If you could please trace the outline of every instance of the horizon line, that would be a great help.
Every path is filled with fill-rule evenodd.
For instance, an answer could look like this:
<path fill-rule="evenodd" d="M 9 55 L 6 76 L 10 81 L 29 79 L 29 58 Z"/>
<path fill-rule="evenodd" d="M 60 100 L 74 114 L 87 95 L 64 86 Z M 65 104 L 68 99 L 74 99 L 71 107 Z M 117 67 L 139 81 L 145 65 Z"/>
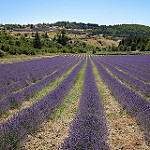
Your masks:
<path fill-rule="evenodd" d="M 54 24 L 58 22 L 67 22 L 71 23 L 75 22 L 78 23 L 91 24 L 96 24 L 100 26 L 103 25 L 109 26 L 122 25 L 126 24 L 127 25 L 132 25 L 130 24 L 135 25 L 142 25 L 150 27 L 150 25 L 143 24 L 139 23 L 132 23 L 134 22 L 130 23 L 123 23 L 109 24 L 102 24 L 87 22 L 88 23 L 82 22 L 71 21 L 67 21 L 61 20 L 63 21 L 50 22 L 52 23 L 48 22 L 44 22 L 30 23 L 0 23 L 2 25 L 10 24 L 23 25 L 34 24 L 32 25 L 40 24 L 44 24 L 42 23 L 49 24 Z"/>

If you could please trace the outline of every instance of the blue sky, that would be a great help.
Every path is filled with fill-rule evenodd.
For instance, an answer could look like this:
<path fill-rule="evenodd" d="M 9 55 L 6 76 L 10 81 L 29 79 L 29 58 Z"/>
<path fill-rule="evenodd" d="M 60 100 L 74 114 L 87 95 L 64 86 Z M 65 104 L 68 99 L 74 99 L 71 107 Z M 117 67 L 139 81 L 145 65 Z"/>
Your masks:
<path fill-rule="evenodd" d="M 57 21 L 72 21 L 88 23 L 93 23 L 110 25 L 117 24 L 130 23 L 142 24 L 150 26 L 150 18 L 149 20 L 150 12 L 150 0 L 0 0 L 0 23 L 6 24 L 7 23 L 11 23 L 24 24 L 33 23 L 33 24 L 46 22 L 44 23 L 53 23 Z"/>

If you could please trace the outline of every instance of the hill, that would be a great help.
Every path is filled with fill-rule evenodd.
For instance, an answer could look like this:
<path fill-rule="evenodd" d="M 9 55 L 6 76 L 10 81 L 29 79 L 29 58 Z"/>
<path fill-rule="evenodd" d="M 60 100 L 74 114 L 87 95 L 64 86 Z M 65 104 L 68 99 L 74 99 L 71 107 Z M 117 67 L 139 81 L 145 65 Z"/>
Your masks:
<path fill-rule="evenodd" d="M 92 33 L 95 34 L 104 34 L 111 35 L 115 37 L 115 36 L 120 37 L 138 36 L 150 36 L 150 27 L 148 26 L 136 24 L 124 24 L 120 25 L 111 25 L 107 26 L 103 25 L 98 27 L 99 28 L 93 29 Z"/>
<path fill-rule="evenodd" d="M 54 26 L 64 27 L 68 29 L 68 28 L 77 29 L 90 29 L 90 30 L 93 35 L 100 34 L 108 35 L 112 36 L 112 34 L 115 38 L 115 36 L 120 37 L 138 36 L 148 36 L 146 35 L 150 36 L 150 27 L 148 26 L 137 24 L 128 24 L 112 25 L 108 25 L 110 26 L 105 25 L 101 25 L 89 23 L 85 24 L 86 23 L 67 22 L 63 21 L 61 22 L 57 22 L 53 24 L 50 24 Z"/>
<path fill-rule="evenodd" d="M 106 52 L 107 51 L 117 52 L 140 51 L 146 51 L 146 52 L 150 51 L 150 27 L 142 25 L 134 24 L 110 25 L 110 26 L 87 23 L 89 24 L 82 23 L 70 22 L 61 22 L 57 22 L 53 24 L 44 23 L 35 25 L 31 24 L 26 25 L 12 24 L 1 25 L 0 30 L 0 58 L 9 55 L 17 55 L 23 54 L 30 55 L 50 53 L 94 53 L 102 51 Z"/>
<path fill-rule="evenodd" d="M 0 24 L 1 28 L 5 28 L 7 30 L 15 31 L 15 30 L 20 32 L 25 31 L 25 32 L 48 31 L 57 31 L 63 29 L 61 28 L 66 28 L 68 32 L 78 34 L 83 33 L 84 30 L 84 34 L 89 33 L 87 34 L 97 35 L 102 34 L 105 36 L 121 37 L 140 36 L 150 36 L 150 27 L 148 26 L 137 24 L 127 24 L 109 25 L 110 26 L 104 25 L 100 25 L 92 23 L 85 23 L 79 22 L 81 23 L 73 22 L 63 21 L 59 21 L 55 23 L 45 23 L 41 24 L 41 23 L 35 25 L 31 24 L 26 25 L 14 24 L 9 24 L 1 25 Z"/>

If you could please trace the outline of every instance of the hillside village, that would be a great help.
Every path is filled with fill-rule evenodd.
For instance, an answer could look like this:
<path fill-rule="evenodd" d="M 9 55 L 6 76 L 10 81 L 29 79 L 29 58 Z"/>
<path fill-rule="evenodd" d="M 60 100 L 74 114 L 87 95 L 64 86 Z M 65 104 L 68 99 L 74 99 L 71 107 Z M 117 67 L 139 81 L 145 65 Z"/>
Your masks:
<path fill-rule="evenodd" d="M 39 23 L 34 25 L 32 24 L 24 25 L 20 26 L 22 25 L 17 25 L 9 28 L 9 26 L 8 28 L 6 24 L 5 27 L 6 25 L 6 31 L 15 32 L 35 32 L 50 31 L 59 31 L 64 28 L 66 27 L 53 26 L 50 24 L 43 24 Z M 83 30 L 85 29 L 73 29 L 69 28 L 71 29 L 67 29 L 65 30 L 69 33 L 78 34 L 78 33 L 82 34 L 86 34 L 88 31 Z M 0 28 L 3 29 L 4 29 L 4 28 L 3 24 L 0 24 Z"/>

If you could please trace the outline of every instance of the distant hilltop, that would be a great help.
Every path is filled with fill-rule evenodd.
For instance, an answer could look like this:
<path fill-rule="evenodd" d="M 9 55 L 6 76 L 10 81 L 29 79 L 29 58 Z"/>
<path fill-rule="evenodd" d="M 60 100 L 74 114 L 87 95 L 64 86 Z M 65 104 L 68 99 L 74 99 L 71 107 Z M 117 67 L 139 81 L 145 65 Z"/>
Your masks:
<path fill-rule="evenodd" d="M 13 31 L 22 32 L 34 32 L 39 31 L 37 32 L 44 31 L 59 31 L 63 29 L 64 28 L 66 27 L 61 27 L 53 25 L 53 26 L 48 25 L 50 24 L 46 25 L 48 24 L 45 25 L 41 24 L 37 24 L 35 25 L 31 28 L 31 25 L 30 27 L 20 28 L 14 28 Z M 82 34 L 86 33 L 85 30 L 81 29 L 74 29 L 70 28 L 72 29 L 67 29 L 65 30 L 69 33 L 73 33 L 76 34 L 80 32 Z"/>
<path fill-rule="evenodd" d="M 101 25 L 90 23 L 80 23 L 64 21 L 58 21 L 60 22 L 52 23 L 39 23 L 34 25 L 34 24 L 21 25 L 19 24 L 4 24 L 6 25 L 0 24 L 0 28 L 3 30 L 7 30 L 11 32 L 11 31 L 24 32 L 49 31 L 58 31 L 62 29 L 62 28 L 66 28 L 66 30 L 68 33 L 72 33 L 76 34 L 80 33 L 81 34 L 91 33 L 93 35 L 97 35 L 101 34 L 110 36 L 119 37 L 139 36 L 150 36 L 150 27 L 148 26 L 137 24 L 127 24 L 109 25 Z"/>

